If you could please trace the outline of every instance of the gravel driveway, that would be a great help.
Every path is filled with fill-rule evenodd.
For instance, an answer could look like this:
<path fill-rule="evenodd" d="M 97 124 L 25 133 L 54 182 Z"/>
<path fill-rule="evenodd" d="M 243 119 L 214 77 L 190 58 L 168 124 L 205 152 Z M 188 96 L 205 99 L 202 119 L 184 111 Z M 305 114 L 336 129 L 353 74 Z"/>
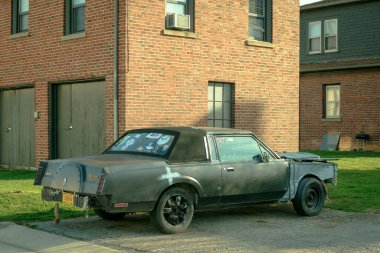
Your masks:
<path fill-rule="evenodd" d="M 193 220 L 188 230 L 181 234 L 171 235 L 165 235 L 160 233 L 151 225 L 148 214 L 139 214 L 128 216 L 121 221 L 104 221 L 97 217 L 70 219 L 61 221 L 57 226 L 52 222 L 35 223 L 38 229 L 77 239 L 88 241 L 92 243 L 130 252 L 380 252 L 380 214 L 349 213 L 325 209 L 317 217 L 301 217 L 295 214 L 291 206 L 287 205 L 265 206 L 227 210 L 196 212 Z"/>

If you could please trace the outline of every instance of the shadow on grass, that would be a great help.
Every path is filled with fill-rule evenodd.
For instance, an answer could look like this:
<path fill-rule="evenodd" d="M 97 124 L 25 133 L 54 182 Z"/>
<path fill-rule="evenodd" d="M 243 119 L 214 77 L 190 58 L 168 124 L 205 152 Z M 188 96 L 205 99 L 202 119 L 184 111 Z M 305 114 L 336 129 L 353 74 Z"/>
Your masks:
<path fill-rule="evenodd" d="M 16 213 L 11 215 L 1 216 L 0 217 L 0 222 L 8 222 L 23 223 L 27 223 L 39 221 L 50 221 L 48 220 L 54 221 L 54 209 L 53 209 L 46 211 L 34 212 Z M 83 217 L 86 216 L 84 212 L 80 210 L 77 211 L 64 209 L 60 209 L 60 219 Z M 94 215 L 94 211 L 89 211 L 89 215 L 92 216 Z"/>
<path fill-rule="evenodd" d="M 11 169 L 0 168 L 0 181 L 5 180 L 30 180 L 35 178 L 36 172 L 36 171 L 27 170 Z"/>

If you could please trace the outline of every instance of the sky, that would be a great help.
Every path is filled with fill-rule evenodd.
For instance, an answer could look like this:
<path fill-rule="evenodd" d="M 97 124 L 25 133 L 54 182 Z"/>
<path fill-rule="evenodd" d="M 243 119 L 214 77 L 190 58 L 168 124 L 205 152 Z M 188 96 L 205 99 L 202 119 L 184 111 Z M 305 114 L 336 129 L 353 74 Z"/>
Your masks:
<path fill-rule="evenodd" d="M 320 0 L 300 0 L 300 5 L 302 5 L 312 3 L 322 1 Z"/>

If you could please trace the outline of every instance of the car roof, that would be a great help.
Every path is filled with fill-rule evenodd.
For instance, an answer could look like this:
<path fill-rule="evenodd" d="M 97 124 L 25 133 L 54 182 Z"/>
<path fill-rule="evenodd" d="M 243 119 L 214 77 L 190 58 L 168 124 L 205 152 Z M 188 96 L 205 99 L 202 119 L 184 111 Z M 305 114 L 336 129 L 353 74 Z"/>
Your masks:
<path fill-rule="evenodd" d="M 195 132 L 206 134 L 204 133 L 213 134 L 252 134 L 252 132 L 247 130 L 234 129 L 230 128 L 223 128 L 203 127 L 190 127 L 180 126 L 176 127 L 172 126 L 174 127 L 158 127 L 146 128 L 146 130 L 165 130 L 179 132 L 179 133 L 184 132 L 192 132 L 197 133 Z M 134 129 L 137 130 L 145 130 L 143 129 Z"/>

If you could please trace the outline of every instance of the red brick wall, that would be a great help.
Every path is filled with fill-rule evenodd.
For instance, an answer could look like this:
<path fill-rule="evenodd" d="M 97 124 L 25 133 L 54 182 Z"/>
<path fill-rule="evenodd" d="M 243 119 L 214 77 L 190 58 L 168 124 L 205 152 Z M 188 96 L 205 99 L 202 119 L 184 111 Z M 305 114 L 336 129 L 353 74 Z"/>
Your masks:
<path fill-rule="evenodd" d="M 277 150 L 294 151 L 298 149 L 298 138 L 299 112 L 298 108 L 299 66 L 299 0 L 273 1 L 273 49 L 246 45 L 248 24 L 248 0 L 209 1 L 203 0 L 195 0 L 195 28 L 197 39 L 160 35 L 164 27 L 165 0 L 133 0 L 120 2 L 120 106 L 120 133 L 129 128 L 164 125 L 184 125 L 207 126 L 207 93 L 208 81 L 234 82 L 235 96 L 234 116 L 235 127 L 252 130 Z M 0 0 L 0 87 L 14 87 L 24 84 L 32 84 L 35 88 L 35 106 L 41 117 L 35 121 L 36 131 L 36 165 L 39 160 L 49 158 L 49 89 L 51 83 L 96 78 L 106 78 L 106 96 L 107 144 L 113 140 L 113 24 L 114 10 L 113 1 L 88 1 L 86 5 L 86 38 L 61 41 L 64 25 L 64 0 L 41 1 L 30 0 L 29 36 L 11 39 L 11 1 Z"/>
<path fill-rule="evenodd" d="M 341 133 L 339 150 L 352 150 L 362 148 L 362 141 L 356 140 L 355 135 L 362 131 L 371 136 L 370 142 L 365 145 L 365 149 L 370 150 L 380 150 L 380 69 L 357 70 L 301 74 L 300 83 L 300 149 L 319 149 L 323 134 L 328 133 Z M 322 119 L 323 115 L 322 103 L 323 99 L 322 84 L 341 84 L 341 121 L 327 121 Z"/>
<path fill-rule="evenodd" d="M 0 83 L 0 87 L 15 87 L 26 84 L 35 86 L 35 110 L 40 112 L 40 117 L 35 121 L 36 143 L 35 149 L 36 155 L 36 164 L 42 159 L 47 159 L 49 155 L 49 88 L 52 82 L 57 83 L 65 81 L 72 81 L 99 78 L 104 78 L 106 82 L 106 95 L 107 143 L 111 142 L 113 138 L 113 50 L 114 46 L 113 34 L 114 8 L 113 1 L 89 1 L 86 6 L 86 34 L 85 38 L 61 41 L 64 31 L 64 0 L 54 0 L 46 1 L 30 0 L 29 23 L 28 37 L 11 38 L 11 0 L 0 0 Z M 121 14 L 121 45 L 124 46 L 125 28 L 125 16 Z M 124 63 L 125 47 L 120 47 L 121 52 L 120 69 L 124 71 Z M 121 2 L 121 13 L 125 12 L 123 0 Z M 123 101 L 122 98 L 120 108 L 124 108 Z M 120 79 L 125 80 L 122 72 Z M 120 125 L 124 125 L 122 116 Z"/>
<path fill-rule="evenodd" d="M 197 39 L 168 36 L 160 34 L 164 27 L 165 1 L 133 0 L 128 2 L 128 56 L 127 60 L 126 107 L 125 115 L 127 128 L 143 127 L 161 125 L 184 125 L 207 126 L 207 93 L 208 81 L 217 81 L 234 83 L 235 92 L 234 127 L 252 130 L 277 150 L 298 151 L 299 99 L 298 95 L 299 79 L 299 2 L 295 0 L 273 1 L 273 49 L 246 45 L 248 26 L 248 0 L 229 0 L 225 1 L 213 0 L 195 0 L 195 29 Z"/>

